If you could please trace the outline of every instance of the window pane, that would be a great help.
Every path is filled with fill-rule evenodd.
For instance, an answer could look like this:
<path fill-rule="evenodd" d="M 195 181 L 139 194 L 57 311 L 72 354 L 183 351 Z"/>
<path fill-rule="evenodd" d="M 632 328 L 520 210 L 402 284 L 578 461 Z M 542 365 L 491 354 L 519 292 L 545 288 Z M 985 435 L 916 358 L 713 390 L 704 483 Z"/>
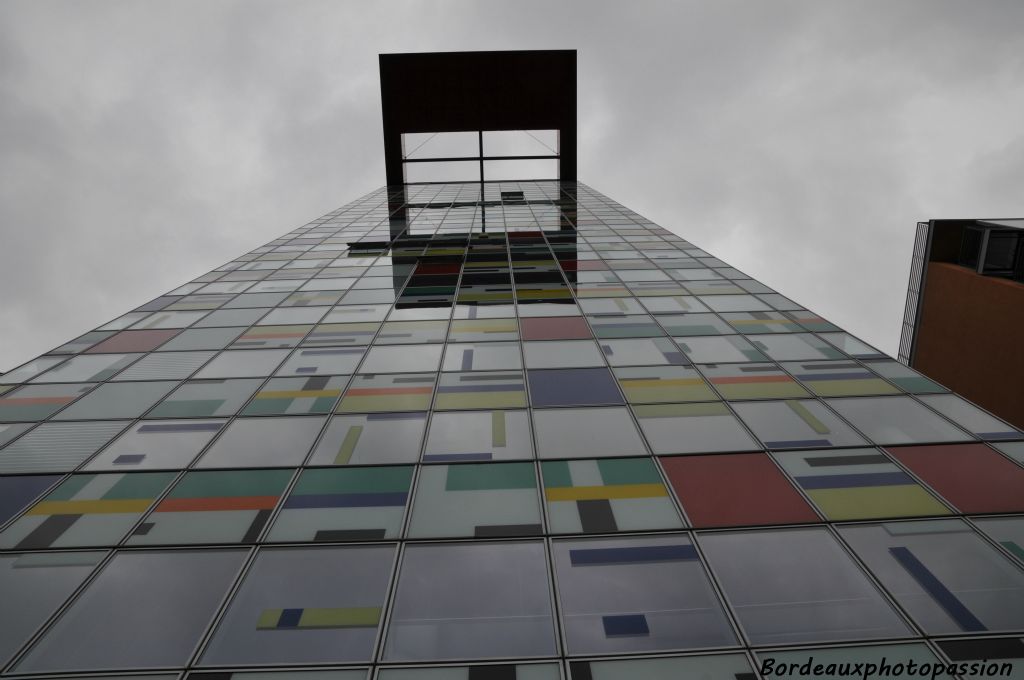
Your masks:
<path fill-rule="evenodd" d="M 756 347 L 764 352 L 771 358 L 777 361 L 791 361 L 837 359 L 844 358 L 842 353 L 812 334 L 789 334 L 779 335 L 748 335 L 747 337 Z"/>
<path fill-rule="evenodd" d="M 932 634 L 1013 630 L 1024 628 L 1024 571 L 989 545 L 960 520 L 939 520 L 840 527 L 840 532 L 883 585 L 926 632 Z"/>
<path fill-rule="evenodd" d="M 97 355 L 82 355 L 74 357 L 57 367 L 51 369 L 31 381 L 34 383 L 50 383 L 96 381 L 101 381 L 109 379 L 119 371 L 139 358 L 140 354 L 101 354 Z M 4 375 L 3 380 L 8 380 Z"/>
<path fill-rule="evenodd" d="M 236 350 L 223 352 L 201 370 L 195 377 L 200 379 L 211 378 L 232 378 L 269 376 L 288 354 L 288 350 Z"/>
<path fill-rule="evenodd" d="M 413 469 L 409 466 L 386 466 L 388 467 L 311 469 L 303 471 L 284 504 L 267 539 L 271 541 L 344 541 L 395 538 L 399 535 L 408 499 Z"/>
<path fill-rule="evenodd" d="M 67 384 L 26 385 L 8 392 L 0 393 L 0 421 L 7 422 L 30 421 L 40 421 L 45 419 L 83 395 L 94 387 L 95 383 L 75 383 Z"/>
<path fill-rule="evenodd" d="M 780 401 L 749 403 L 737 403 L 733 405 L 743 422 L 749 426 L 767 448 L 778 449 L 855 446 L 867 443 L 861 437 L 819 402 L 814 400 L 787 400 Z"/>
<path fill-rule="evenodd" d="M 121 431 L 127 421 L 94 421 L 75 423 L 44 423 L 0 451 L 0 472 L 7 473 L 45 471 L 69 471 L 76 468 Z"/>
<path fill-rule="evenodd" d="M 434 407 L 438 409 L 464 409 L 487 408 L 497 409 L 523 407 L 527 405 L 523 373 L 518 371 L 506 372 L 477 372 L 445 373 L 441 374 Z"/>
<path fill-rule="evenodd" d="M 647 455 L 647 451 L 628 411 L 624 408 L 573 409 L 537 410 L 532 411 L 538 447 L 538 458 L 564 458 Z"/>
<path fill-rule="evenodd" d="M 234 420 L 224 433 L 195 465 L 200 468 L 227 467 L 247 467 L 296 466 L 301 464 L 323 426 L 324 418 L 320 417 L 286 418 L 241 418 Z"/>
<path fill-rule="evenodd" d="M 104 552 L 65 552 L 61 553 L 12 554 L 0 556 L 0 601 L 4 602 L 0 610 L 0 664 L 5 664 L 28 638 L 65 600 L 85 579 L 104 556 Z"/>
<path fill-rule="evenodd" d="M 242 411 L 242 415 L 280 415 L 323 414 L 331 411 L 349 380 L 349 376 L 312 376 L 293 378 L 273 378 L 266 382 L 255 394 L 252 400 Z"/>
<path fill-rule="evenodd" d="M 942 418 L 908 396 L 849 399 L 828 399 L 827 403 L 877 444 L 894 444 L 969 441 L 970 437 Z"/>
<path fill-rule="evenodd" d="M 212 352 L 163 352 L 148 355 L 117 375 L 114 379 L 118 381 L 131 380 L 160 380 L 183 379 L 188 377 L 215 354 Z"/>
<path fill-rule="evenodd" d="M 135 524 L 152 503 L 174 479 L 174 473 L 138 473 L 124 474 L 75 475 L 70 477 L 0 534 L 0 549 L 31 550 L 52 548 L 115 545 Z"/>
<path fill-rule="evenodd" d="M 726 526 L 815 522 L 818 517 L 773 463 L 767 455 L 762 453 L 706 456 L 662 457 L 660 461 L 684 509 L 694 526 Z"/>
<path fill-rule="evenodd" d="M 899 390 L 856 362 L 850 361 L 816 361 L 814 362 L 799 362 L 783 364 L 785 368 L 795 376 L 805 386 L 819 396 L 849 396 L 887 394 L 898 394 Z"/>
<path fill-rule="evenodd" d="M 928 395 L 920 397 L 921 401 L 941 413 L 954 422 L 983 440 L 1020 439 L 1024 438 L 1024 434 L 1002 421 L 990 415 L 955 394 L 944 394 L 942 395 Z"/>
<path fill-rule="evenodd" d="M 275 376 L 310 376 L 350 374 L 354 372 L 364 353 L 363 348 L 337 348 L 326 347 L 322 348 L 298 349 L 277 369 Z"/>
<path fill-rule="evenodd" d="M 724 335 L 722 336 L 692 337 L 675 337 L 676 342 L 687 356 L 689 360 L 695 363 L 718 363 L 763 361 L 768 358 L 747 341 L 744 337 L 735 335 Z"/>
<path fill-rule="evenodd" d="M 309 461 L 310 465 L 348 465 L 410 463 L 418 461 L 422 438 L 426 423 L 426 413 L 381 413 L 362 415 L 336 416 L 332 418 L 323 436 L 317 445 Z"/>
<path fill-rule="evenodd" d="M 381 668 L 378 672 L 377 680 L 484 680 L 490 678 L 497 680 L 561 680 L 560 666 L 555 663 L 509 664 L 501 664 L 472 666 L 466 667 L 462 666 L 403 668 Z"/>
<path fill-rule="evenodd" d="M 49 475 L 23 476 L 8 476 L 0 477 L 0 526 L 19 513 L 46 490 L 62 477 L 58 475 Z"/>
<path fill-rule="evenodd" d="M 983 444 L 966 444 L 962 445 L 948 445 L 897 447 L 887 449 L 888 453 L 897 459 L 931 487 L 963 512 L 1024 512 L 1024 469 L 996 453 Z"/>
<path fill-rule="evenodd" d="M 733 645 L 735 637 L 692 544 L 683 536 L 591 540 L 555 541 L 552 548 L 568 654 L 648 651 Z"/>
<path fill-rule="evenodd" d="M 390 661 L 434 660 L 554 655 L 556 650 L 544 546 L 541 542 L 476 543 L 446 544 L 411 544 L 406 547 L 383 657 Z"/>
<path fill-rule="evenodd" d="M 613 366 L 676 365 L 684 365 L 690 362 L 669 338 L 642 338 L 637 339 L 602 340 L 600 345 L 608 363 Z"/>
<path fill-rule="evenodd" d="M 898 467 L 885 455 L 877 449 L 836 449 L 793 452 L 776 452 L 773 456 L 830 521 L 938 515 L 947 515 L 951 512 L 923 488 L 915 479 Z"/>
<path fill-rule="evenodd" d="M 261 379 L 234 379 L 230 380 L 195 380 L 185 382 L 152 410 L 149 417 L 192 418 L 210 416 L 229 416 L 235 414 L 251 396 L 261 383 Z"/>
<path fill-rule="evenodd" d="M 228 608 L 202 658 L 203 665 L 366 661 L 370 660 L 382 614 L 394 556 L 394 546 L 336 548 L 264 549 L 257 557 Z"/>
<path fill-rule="evenodd" d="M 358 374 L 353 377 L 337 408 L 339 413 L 366 412 L 383 412 L 413 410 L 424 410 L 429 409 L 437 374 L 429 373 L 380 375 L 376 374 Z"/>
<path fill-rule="evenodd" d="M 185 665 L 247 555 L 243 550 L 207 550 L 203 551 L 145 552 L 126 552 L 116 555 L 84 592 L 23 658 L 16 669 L 26 672 L 54 672 Z M 139 616 L 139 612 L 148 612 L 150 616 Z"/>
<path fill-rule="evenodd" d="M 803 397 L 811 395 L 792 377 L 773 363 L 753 363 L 751 364 L 702 364 L 698 368 L 724 398 L 732 400 Z"/>
<path fill-rule="evenodd" d="M 541 464 L 550 529 L 554 533 L 603 533 L 680 528 L 682 524 L 652 459 L 648 458 L 557 461 L 546 461 Z"/>
<path fill-rule="evenodd" d="M 731 605 L 752 643 L 756 645 L 899 637 L 913 634 L 826 529 L 799 529 L 701 534 L 698 539 Z"/>
<path fill-rule="evenodd" d="M 528 412 L 513 410 L 494 410 L 489 411 L 437 412 L 433 414 L 423 458 L 424 462 L 479 461 L 532 458 L 533 452 L 530 424 Z"/>
<path fill-rule="evenodd" d="M 615 368 L 614 373 L 628 402 L 632 404 L 675 402 L 700 401 L 717 401 L 718 397 L 695 369 L 684 367 L 637 367 L 635 368 Z"/>
<path fill-rule="evenodd" d="M 111 470 L 178 469 L 185 468 L 221 429 L 226 421 L 211 419 L 199 420 L 171 420 L 139 421 L 86 465 L 85 469 L 91 471 Z"/>
<path fill-rule="evenodd" d="M 702 680 L 740 680 L 751 677 L 753 673 L 744 654 L 719 654 L 678 657 L 625 659 L 584 661 L 572 661 L 569 665 L 572 680 L 613 680 L 631 678 L 642 678 L 646 680 L 679 680 L 683 678 L 698 678 Z"/>
<path fill-rule="evenodd" d="M 153 382 L 104 383 L 65 410 L 55 416 L 55 420 L 80 420 L 127 418 L 137 418 L 179 384 L 172 381 Z"/>
<path fill-rule="evenodd" d="M 530 463 L 497 463 L 431 466 L 420 469 L 409 532 L 410 537 L 438 537 L 471 536 L 482 538 L 543 534 L 534 465 Z"/>
<path fill-rule="evenodd" d="M 1024 563 L 1024 517 L 1019 517 L 976 518 L 974 522 L 982 532 L 998 543 L 1006 550 Z"/>
<path fill-rule="evenodd" d="M 446 350 L 442 370 L 447 371 L 499 370 L 514 370 L 522 368 L 522 360 L 518 343 L 508 342 L 477 342 L 475 343 L 449 343 Z"/>
<path fill-rule="evenodd" d="M 722 402 L 707 403 L 639 405 L 632 408 L 652 450 L 657 454 L 688 453 L 704 453 L 722 451 L 741 451 L 760 450 L 760 446 L 755 442 Z"/>
<path fill-rule="evenodd" d="M 133 545 L 223 543 L 256 542 L 292 475 L 292 470 L 247 470 L 243 471 L 190 471 L 155 508 L 135 530 L 126 543 Z"/>

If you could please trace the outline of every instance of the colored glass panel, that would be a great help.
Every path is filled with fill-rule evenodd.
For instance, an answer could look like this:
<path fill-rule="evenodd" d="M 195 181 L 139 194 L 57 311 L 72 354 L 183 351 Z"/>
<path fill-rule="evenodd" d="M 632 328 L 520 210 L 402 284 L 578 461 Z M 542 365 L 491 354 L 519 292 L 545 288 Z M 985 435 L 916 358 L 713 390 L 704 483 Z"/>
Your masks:
<path fill-rule="evenodd" d="M 1024 469 L 981 444 L 888 447 L 887 451 L 962 512 L 1024 512 Z"/>

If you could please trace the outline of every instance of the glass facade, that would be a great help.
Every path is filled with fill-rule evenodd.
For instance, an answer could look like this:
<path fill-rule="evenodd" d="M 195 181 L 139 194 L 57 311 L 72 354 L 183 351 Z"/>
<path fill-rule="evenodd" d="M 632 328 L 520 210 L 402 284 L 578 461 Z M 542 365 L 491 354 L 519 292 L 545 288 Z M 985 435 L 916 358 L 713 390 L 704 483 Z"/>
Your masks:
<path fill-rule="evenodd" d="M 765 661 L 961 663 L 978 660 L 1024 662 L 1024 434 L 660 226 L 578 182 L 420 184 L 377 190 L 0 376 L 0 674 L 6 677 L 72 676 L 209 680 L 534 679 L 696 678 L 742 680 L 783 676 L 761 670 Z"/>

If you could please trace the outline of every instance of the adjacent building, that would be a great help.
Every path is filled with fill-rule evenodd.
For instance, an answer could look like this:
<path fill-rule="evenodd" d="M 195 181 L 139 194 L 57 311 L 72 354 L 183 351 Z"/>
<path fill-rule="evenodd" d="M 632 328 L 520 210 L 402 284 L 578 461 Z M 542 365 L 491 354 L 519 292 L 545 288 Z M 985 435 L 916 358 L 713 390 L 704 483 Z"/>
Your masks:
<path fill-rule="evenodd" d="M 737 680 L 796 676 L 790 664 L 888 664 L 883 675 L 920 674 L 921 663 L 965 678 L 1024 671 L 1024 433 L 677 235 L 575 179 L 575 52 L 384 56 L 382 82 L 389 174 L 396 181 L 306 224 L 0 376 L 0 676 L 179 680 L 310 680 L 699 678 Z M 477 134 L 478 148 L 426 162 L 465 162 L 479 174 L 464 182 L 409 183 L 411 139 L 434 131 Z M 554 180 L 493 181 L 490 163 L 554 162 Z M 492 153 L 488 133 L 524 129 L 550 152 Z M 430 120 L 388 109 L 403 97 L 402 78 Z M 519 99 L 542 111 L 546 91 L 555 112 L 510 116 Z M 474 105 L 513 87 L 503 106 Z M 461 122 L 438 115 L 443 103 Z"/>
<path fill-rule="evenodd" d="M 923 222 L 918 224 L 899 360 L 954 390 L 996 415 L 1018 426 L 1024 426 L 1024 288 L 1024 219 L 974 220 L 948 220 Z"/>

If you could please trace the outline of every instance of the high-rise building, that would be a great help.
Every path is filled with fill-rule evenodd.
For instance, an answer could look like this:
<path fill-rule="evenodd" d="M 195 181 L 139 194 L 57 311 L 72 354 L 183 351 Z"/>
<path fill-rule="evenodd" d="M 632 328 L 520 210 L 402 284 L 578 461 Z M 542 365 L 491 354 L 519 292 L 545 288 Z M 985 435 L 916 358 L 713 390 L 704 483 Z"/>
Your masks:
<path fill-rule="evenodd" d="M 945 219 L 918 223 L 899 357 L 900 360 L 1018 427 L 1024 426 L 1024 231 L 1024 219 L 998 220 L 963 220 Z"/>
<path fill-rule="evenodd" d="M 801 675 L 875 677 L 917 676 L 974 678 L 1024 669 L 1024 434 L 680 237 L 576 180 L 566 130 L 537 115 L 531 135 L 551 153 L 487 154 L 487 127 L 474 128 L 479 148 L 460 157 L 485 174 L 468 183 L 403 183 L 374 191 L 5 374 L 0 396 L 0 672 L 5 677 L 80 676 L 152 680 L 667 679 L 747 680 Z M 563 81 L 569 52 L 437 56 L 413 89 L 425 111 L 482 63 L 493 87 L 531 88 L 528 70 L 548 62 Z M 386 138 L 450 129 L 389 117 L 388 74 L 422 61 L 409 55 L 383 61 Z M 487 163 L 556 161 L 555 180 L 487 181 Z M 415 148 L 399 148 L 389 160 L 407 166 Z"/>

